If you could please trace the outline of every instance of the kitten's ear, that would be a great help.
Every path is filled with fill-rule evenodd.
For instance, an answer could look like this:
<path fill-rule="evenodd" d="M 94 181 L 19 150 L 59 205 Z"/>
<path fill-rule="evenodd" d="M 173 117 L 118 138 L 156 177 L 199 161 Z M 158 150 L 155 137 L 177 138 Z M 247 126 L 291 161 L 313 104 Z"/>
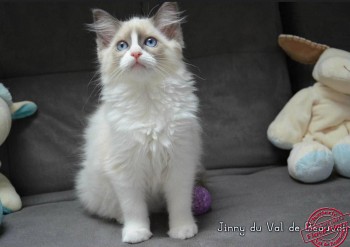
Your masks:
<path fill-rule="evenodd" d="M 164 2 L 158 10 L 153 19 L 155 26 L 166 36 L 170 39 L 174 39 L 180 43 L 182 47 L 184 46 L 183 37 L 181 28 L 181 24 L 184 20 L 185 19 L 180 16 L 181 13 L 178 9 L 178 4 L 175 2 Z"/>
<path fill-rule="evenodd" d="M 92 24 L 88 24 L 88 29 L 91 31 L 95 32 L 97 36 L 96 42 L 99 49 L 103 49 L 109 46 L 110 43 L 115 35 L 117 31 L 120 26 L 120 22 L 115 18 L 105 11 L 104 11 L 100 9 L 94 9 L 92 11 L 93 13 L 93 17 L 94 21 Z"/>

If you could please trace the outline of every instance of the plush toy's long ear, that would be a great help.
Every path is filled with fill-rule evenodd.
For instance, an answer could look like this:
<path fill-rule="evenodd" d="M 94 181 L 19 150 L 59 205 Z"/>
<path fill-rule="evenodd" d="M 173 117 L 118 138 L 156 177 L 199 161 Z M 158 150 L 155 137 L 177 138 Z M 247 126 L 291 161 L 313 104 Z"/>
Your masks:
<path fill-rule="evenodd" d="M 315 64 L 321 55 L 325 50 L 329 48 L 329 46 L 322 44 L 316 43 L 298 36 L 291 35 L 281 34 L 278 39 L 278 43 L 281 48 L 294 60 L 301 63 L 306 64 Z"/>
<path fill-rule="evenodd" d="M 33 115 L 37 110 L 37 106 L 35 103 L 28 101 L 24 101 L 20 102 L 17 102 L 12 104 L 11 109 L 12 115 L 12 119 L 15 119 L 13 120 L 24 118 Z"/>

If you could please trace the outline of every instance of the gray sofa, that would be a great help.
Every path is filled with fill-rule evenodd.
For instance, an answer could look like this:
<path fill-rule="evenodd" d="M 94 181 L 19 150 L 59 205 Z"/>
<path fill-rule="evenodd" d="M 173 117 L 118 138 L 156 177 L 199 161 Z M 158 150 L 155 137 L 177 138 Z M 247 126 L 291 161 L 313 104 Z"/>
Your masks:
<path fill-rule="evenodd" d="M 206 184 L 212 195 L 213 202 L 211 211 L 197 218 L 199 229 L 198 235 L 191 239 L 183 241 L 168 238 L 166 233 L 168 229 L 166 213 L 151 216 L 152 239 L 137 246 L 199 246 L 203 247 L 222 246 L 313 246 L 304 242 L 298 229 L 288 227 L 294 225 L 303 228 L 311 213 L 322 207 L 336 208 L 344 213 L 350 211 L 350 180 L 334 175 L 326 181 L 318 184 L 302 184 L 289 177 L 286 165 L 288 152 L 277 149 L 269 143 L 266 137 L 267 127 L 291 96 L 300 89 L 312 84 L 311 66 L 300 65 L 287 59 L 276 43 L 279 33 L 289 33 L 302 36 L 321 43 L 350 51 L 350 3 L 273 3 L 269 2 L 239 3 L 204 1 L 184 1 L 179 4 L 188 17 L 183 27 L 186 46 L 184 53 L 192 71 L 197 75 L 198 96 L 201 102 L 200 112 L 203 128 L 204 149 L 203 162 L 208 170 Z M 82 135 L 87 116 L 95 109 L 99 94 L 94 35 L 86 31 L 84 24 L 92 21 L 90 8 L 103 8 L 121 19 L 137 14 L 148 14 L 157 1 L 28 1 L 0 1 L 0 80 L 10 89 L 15 101 L 31 100 L 37 103 L 39 110 L 35 116 L 14 122 L 9 138 L 0 149 L 1 171 L 8 176 L 21 196 L 24 205 L 21 211 L 5 216 L 3 224 L 0 228 L 0 247 L 37 247 L 41 246 L 98 247 L 127 246 L 121 242 L 121 226 L 115 222 L 103 220 L 86 214 L 76 199 L 73 189 L 74 177 L 78 167 Z M 226 225 L 239 227 L 232 231 L 219 230 Z M 261 232 L 253 231 L 250 227 L 254 225 L 263 227 Z M 342 245 L 350 247 L 350 236 Z M 277 227 L 271 232 L 272 223 Z"/>

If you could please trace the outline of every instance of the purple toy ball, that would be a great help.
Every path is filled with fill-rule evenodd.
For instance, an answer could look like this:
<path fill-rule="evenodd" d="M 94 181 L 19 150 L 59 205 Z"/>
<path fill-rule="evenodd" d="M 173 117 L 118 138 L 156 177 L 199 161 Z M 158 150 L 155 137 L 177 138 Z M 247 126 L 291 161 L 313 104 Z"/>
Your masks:
<path fill-rule="evenodd" d="M 193 195 L 192 210 L 195 216 L 196 215 L 200 215 L 205 213 L 208 212 L 211 206 L 211 202 L 212 202 L 211 196 L 208 190 L 205 188 L 201 186 L 195 186 L 195 187 L 193 191 Z"/>

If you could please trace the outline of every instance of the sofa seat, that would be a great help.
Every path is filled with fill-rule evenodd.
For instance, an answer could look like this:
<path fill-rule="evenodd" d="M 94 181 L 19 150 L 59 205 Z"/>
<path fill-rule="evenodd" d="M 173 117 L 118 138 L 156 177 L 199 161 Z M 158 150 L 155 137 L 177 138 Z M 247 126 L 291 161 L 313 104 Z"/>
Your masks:
<path fill-rule="evenodd" d="M 288 174 L 286 166 L 274 166 L 274 167 L 208 170 L 207 185 L 213 196 L 212 210 L 206 214 L 197 217 L 199 232 L 197 236 L 191 239 L 183 241 L 168 238 L 166 234 L 167 224 L 167 214 L 161 214 L 151 215 L 151 228 L 154 235 L 150 240 L 137 245 L 142 246 L 162 247 L 169 246 L 219 247 L 236 246 L 306 246 L 301 237 L 299 231 L 289 231 L 289 227 L 294 223 L 302 228 L 310 215 L 315 210 L 322 207 L 334 207 L 345 213 L 349 208 L 350 193 L 347 179 L 336 176 L 321 184 L 308 185 L 299 183 L 291 179 Z M 0 245 L 5 247 L 37 247 L 41 246 L 50 247 L 62 246 L 77 247 L 95 247 L 130 246 L 121 242 L 121 225 L 113 221 L 104 220 L 87 214 L 75 198 L 73 190 L 25 197 L 23 199 L 24 207 L 21 211 L 5 216 Z M 229 226 L 246 226 L 245 232 L 234 231 L 228 232 L 219 232 L 220 222 Z M 269 232 L 266 224 L 278 226 L 283 222 L 284 232 Z M 249 228 L 255 223 L 262 228 L 262 232 L 251 232 Z M 349 246 L 350 240 L 348 238 L 342 246 Z"/>

